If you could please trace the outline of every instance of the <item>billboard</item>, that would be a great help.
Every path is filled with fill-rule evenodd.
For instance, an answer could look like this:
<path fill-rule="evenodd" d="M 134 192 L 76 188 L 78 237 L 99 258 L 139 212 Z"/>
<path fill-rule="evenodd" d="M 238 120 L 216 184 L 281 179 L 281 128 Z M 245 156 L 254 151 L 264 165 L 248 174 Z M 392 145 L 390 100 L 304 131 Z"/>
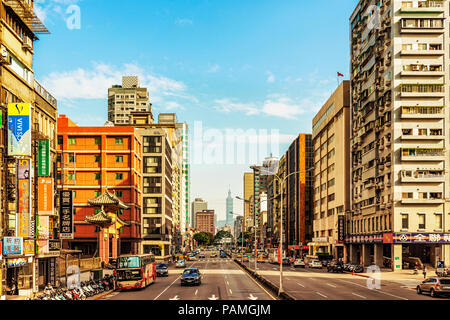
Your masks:
<path fill-rule="evenodd" d="M 38 176 L 49 176 L 50 174 L 50 141 L 48 140 L 39 140 L 38 143 Z"/>
<path fill-rule="evenodd" d="M 31 108 L 29 103 L 8 103 L 8 156 L 31 156 Z"/>
<path fill-rule="evenodd" d="M 30 184 L 28 179 L 18 179 L 18 200 L 17 215 L 16 219 L 17 227 L 16 232 L 18 237 L 22 237 L 26 238 L 31 237 L 30 230 L 30 222 L 31 218 L 30 211 Z"/>
<path fill-rule="evenodd" d="M 35 241 L 33 240 L 23 240 L 23 255 L 27 255 L 31 256 L 35 254 Z"/>
<path fill-rule="evenodd" d="M 36 217 L 37 221 L 38 219 L 37 226 L 38 239 L 43 240 L 48 240 L 49 238 L 49 217 L 47 216 L 40 216 Z"/>
<path fill-rule="evenodd" d="M 4 237 L 3 250 L 4 255 L 22 255 L 23 253 L 23 238 L 17 237 Z"/>
<path fill-rule="evenodd" d="M 73 212 L 73 191 L 63 190 L 60 193 L 60 239 L 73 239 L 74 235 Z"/>
<path fill-rule="evenodd" d="M 53 215 L 53 209 L 54 199 L 53 195 L 54 185 L 53 178 L 38 178 L 38 215 Z"/>

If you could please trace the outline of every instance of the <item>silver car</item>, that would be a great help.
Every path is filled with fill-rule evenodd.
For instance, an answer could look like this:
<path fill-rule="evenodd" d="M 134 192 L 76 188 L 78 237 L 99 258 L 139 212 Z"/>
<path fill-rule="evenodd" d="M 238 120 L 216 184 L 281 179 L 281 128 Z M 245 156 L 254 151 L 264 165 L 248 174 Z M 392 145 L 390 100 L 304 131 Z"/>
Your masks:
<path fill-rule="evenodd" d="M 431 277 L 426 279 L 419 284 L 416 289 L 418 294 L 421 294 L 425 292 L 430 293 L 431 297 L 436 297 L 440 295 L 449 295 L 450 293 L 450 279 L 448 278 L 435 277 Z"/>

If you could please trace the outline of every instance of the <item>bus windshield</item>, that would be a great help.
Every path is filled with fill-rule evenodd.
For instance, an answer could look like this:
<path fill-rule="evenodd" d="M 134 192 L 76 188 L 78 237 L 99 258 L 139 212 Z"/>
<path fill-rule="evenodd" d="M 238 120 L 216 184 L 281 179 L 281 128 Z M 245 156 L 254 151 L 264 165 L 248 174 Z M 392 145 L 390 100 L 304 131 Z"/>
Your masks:
<path fill-rule="evenodd" d="M 118 268 L 140 268 L 141 266 L 141 262 L 140 257 L 134 256 L 136 257 L 122 257 L 118 258 Z"/>
<path fill-rule="evenodd" d="M 117 273 L 117 280 L 121 281 L 140 280 L 142 279 L 142 274 L 141 270 L 118 270 Z"/>

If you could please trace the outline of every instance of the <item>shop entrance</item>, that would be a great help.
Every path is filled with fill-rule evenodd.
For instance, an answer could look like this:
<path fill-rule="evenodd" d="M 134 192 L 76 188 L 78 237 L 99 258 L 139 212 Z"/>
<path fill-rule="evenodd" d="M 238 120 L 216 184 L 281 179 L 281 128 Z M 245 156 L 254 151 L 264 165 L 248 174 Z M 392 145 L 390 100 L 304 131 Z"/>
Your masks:
<path fill-rule="evenodd" d="M 7 278 L 6 285 L 7 283 L 6 293 L 9 295 L 18 295 L 18 268 L 7 268 Z"/>
<path fill-rule="evenodd" d="M 442 258 L 441 253 L 442 249 L 440 244 L 404 244 L 402 247 L 402 252 L 404 264 L 404 267 L 409 268 L 414 268 L 415 263 L 418 257 L 423 264 L 428 264 L 435 268 L 436 264 L 436 261 Z"/>

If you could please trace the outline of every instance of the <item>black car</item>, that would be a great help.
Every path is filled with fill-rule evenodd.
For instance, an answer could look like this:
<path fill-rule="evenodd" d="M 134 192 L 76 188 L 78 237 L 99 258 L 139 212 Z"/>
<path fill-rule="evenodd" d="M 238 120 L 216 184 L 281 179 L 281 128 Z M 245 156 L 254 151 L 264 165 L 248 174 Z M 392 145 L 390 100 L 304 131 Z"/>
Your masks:
<path fill-rule="evenodd" d="M 330 261 L 327 266 L 327 272 L 339 272 L 343 273 L 344 272 L 344 268 L 343 263 L 342 263 L 338 261 Z"/>
<path fill-rule="evenodd" d="M 158 264 L 156 267 L 156 272 L 158 277 L 168 277 L 168 268 L 167 264 Z"/>

